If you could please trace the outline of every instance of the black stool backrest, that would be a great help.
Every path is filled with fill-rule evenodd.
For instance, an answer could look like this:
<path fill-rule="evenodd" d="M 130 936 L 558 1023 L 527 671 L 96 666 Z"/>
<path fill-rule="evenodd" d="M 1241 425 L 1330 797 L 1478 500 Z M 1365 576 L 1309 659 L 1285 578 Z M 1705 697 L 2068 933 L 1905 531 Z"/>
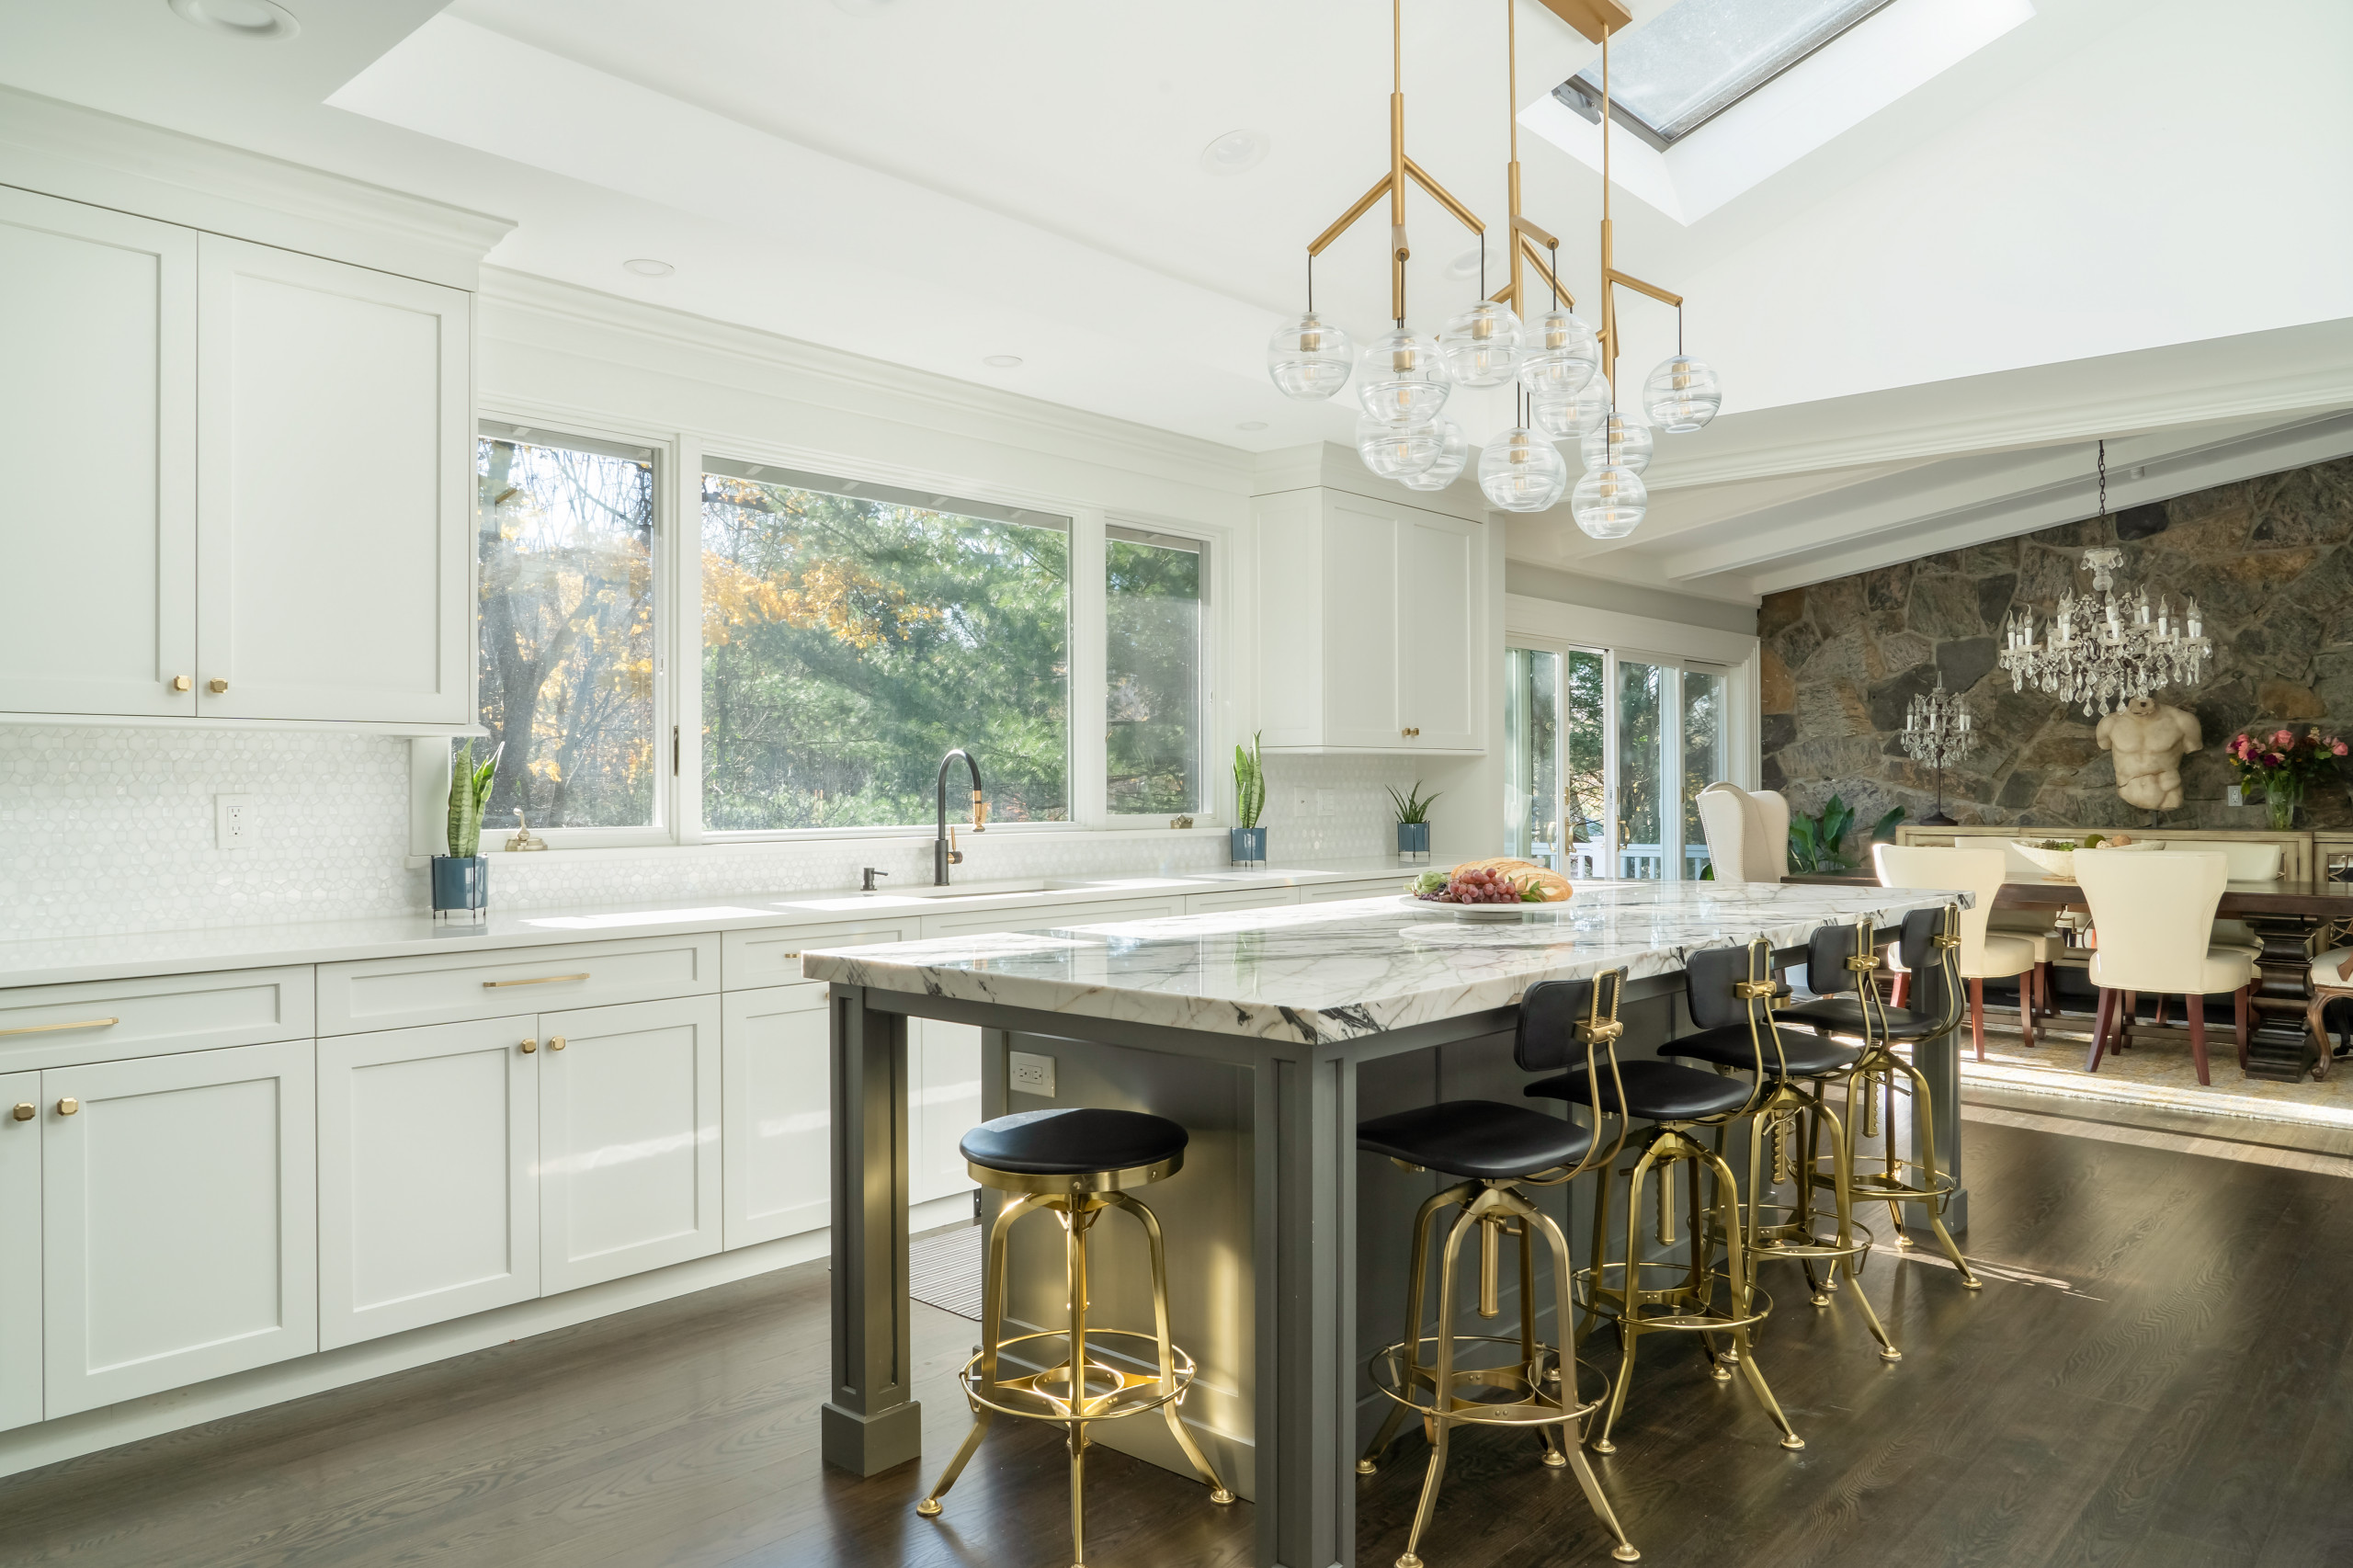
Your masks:
<path fill-rule="evenodd" d="M 1772 946 L 1761 935 L 1744 947 L 1703 949 L 1690 953 L 1686 960 L 1687 1003 L 1694 1023 L 1701 1031 L 1746 1026 L 1753 1045 L 1756 1088 L 1761 1092 L 1768 1072 L 1779 1074 L 1786 1060 L 1771 1011 L 1775 992 Z"/>
<path fill-rule="evenodd" d="M 1815 995 L 1827 996 L 1857 990 L 1859 976 L 1847 965 L 1860 949 L 1864 925 L 1836 925 L 1819 927 L 1810 939 L 1808 950 L 1808 987 Z"/>
<path fill-rule="evenodd" d="M 1957 1027 L 1961 1016 L 1961 990 L 1957 971 L 1960 916 L 1959 906 L 1951 904 L 1910 912 L 1905 915 L 1900 949 L 1902 960 L 1913 977 L 1907 1006 L 1913 1012 L 1942 1017 L 1946 1028 Z"/>
<path fill-rule="evenodd" d="M 1515 1030 L 1514 1060 L 1521 1069 L 1535 1072 L 1581 1071 L 1586 1074 L 1586 1097 L 1567 1102 L 1586 1107 L 1597 1133 L 1608 1108 L 1623 1102 L 1616 1044 L 1623 1031 L 1619 1014 L 1627 971 L 1621 966 L 1587 980 L 1540 982 L 1523 993 Z M 1586 1159 L 1560 1177 L 1548 1177 L 1545 1185 L 1573 1178 L 1596 1164 L 1602 1142 L 1597 1135 Z M 1614 1161 L 1625 1140 L 1628 1122 L 1621 1117 L 1616 1143 L 1601 1159 Z"/>

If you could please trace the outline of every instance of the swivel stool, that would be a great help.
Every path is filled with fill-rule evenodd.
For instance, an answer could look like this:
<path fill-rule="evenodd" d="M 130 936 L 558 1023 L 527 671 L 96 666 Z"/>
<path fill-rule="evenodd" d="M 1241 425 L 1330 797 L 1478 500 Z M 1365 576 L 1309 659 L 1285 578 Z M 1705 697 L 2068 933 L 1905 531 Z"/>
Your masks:
<path fill-rule="evenodd" d="M 1169 1337 L 1165 1246 L 1156 1217 L 1129 1191 L 1167 1178 L 1180 1170 L 1188 1134 L 1174 1121 L 1136 1111 L 1070 1108 L 1008 1115 L 973 1128 L 959 1144 L 972 1177 L 983 1186 L 1020 1195 L 1003 1206 L 990 1229 L 984 1264 L 983 1344 L 959 1373 L 975 1424 L 916 1512 L 933 1517 L 996 1414 L 1063 1426 L 1069 1460 L 1073 1564 L 1085 1568 L 1084 1461 L 1089 1425 L 1158 1410 L 1209 1490 L 1211 1503 L 1234 1501 L 1178 1415 L 1195 1372 L 1194 1362 Z M 1148 1239 L 1155 1327 L 1152 1334 L 1089 1326 L 1086 1233 L 1101 1213 L 1121 1209 L 1140 1221 Z M 1039 1210 L 1054 1214 L 1064 1229 L 1068 1328 L 1005 1337 L 1007 1234 L 1017 1219 Z M 1037 1356 L 1063 1355 L 1044 1370 L 1009 1378 L 1000 1376 L 1003 1353 L 1035 1341 Z M 1110 1342 L 1157 1367 L 1156 1376 L 1127 1371 L 1090 1353 L 1090 1343 Z"/>

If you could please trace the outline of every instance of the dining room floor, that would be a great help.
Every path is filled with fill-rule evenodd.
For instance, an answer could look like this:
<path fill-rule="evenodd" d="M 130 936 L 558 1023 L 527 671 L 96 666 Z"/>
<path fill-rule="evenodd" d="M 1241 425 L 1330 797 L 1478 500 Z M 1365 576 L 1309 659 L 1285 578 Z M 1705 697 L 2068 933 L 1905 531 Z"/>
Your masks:
<path fill-rule="evenodd" d="M 1615 1456 L 1595 1461 L 1646 1562 L 1701 1568 L 2130 1564 L 2133 1568 L 2298 1568 L 2353 1562 L 2353 1432 L 2340 1416 L 2353 1401 L 2353 1182 L 2333 1170 L 2279 1165 L 2268 1146 L 2135 1114 L 2072 1119 L 2042 1101 L 1993 1093 L 1964 1108 L 1975 1228 L 1965 1247 L 1990 1267 L 1979 1294 L 1920 1248 L 1875 1256 L 1864 1285 L 1905 1351 L 1900 1364 L 1876 1358 L 1844 1291 L 1818 1313 L 1785 1289 L 1758 1360 L 1808 1444 L 1787 1452 L 1742 1386 L 1713 1383 L 1693 1352 L 1645 1350 Z M 847 1568 L 1066 1568 L 1063 1453 L 1048 1431 L 1000 1428 L 933 1522 L 911 1507 L 967 1422 L 950 1380 L 976 1325 L 937 1307 L 914 1308 L 926 1459 L 864 1481 L 820 1466 L 816 1414 L 827 1377 L 827 1274 L 821 1261 L 0 1481 L 0 1564 L 73 1563 L 84 1568 L 392 1568 L 392 1564 Z M 1510 1568 L 1608 1562 L 1607 1545 L 1569 1477 L 1541 1466 L 1528 1438 L 1476 1430 L 1457 1439 L 1448 1485 L 1422 1553 L 1432 1568 Z M 1212 1508 L 1197 1485 L 1100 1448 L 1091 1457 L 1089 1562 L 1097 1568 L 1222 1568 L 1253 1561 L 1252 1508 Z M 1424 1467 L 1417 1438 L 1359 1488 L 1358 1562 L 1387 1565 L 1401 1550 Z"/>

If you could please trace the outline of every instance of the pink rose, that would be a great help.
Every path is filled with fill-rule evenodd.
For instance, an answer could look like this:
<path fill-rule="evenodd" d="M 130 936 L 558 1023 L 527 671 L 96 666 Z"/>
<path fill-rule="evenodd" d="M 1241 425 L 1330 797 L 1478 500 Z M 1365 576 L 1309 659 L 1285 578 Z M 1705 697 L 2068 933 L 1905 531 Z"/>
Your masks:
<path fill-rule="evenodd" d="M 2275 733 L 2273 739 L 2275 746 L 2283 748 L 2293 744 L 2294 738 L 2291 733 L 2284 728 Z"/>
<path fill-rule="evenodd" d="M 2348 755 L 2348 747 L 2346 742 L 2338 741 L 2333 744 L 2332 749 L 2335 756 L 2345 756 Z"/>

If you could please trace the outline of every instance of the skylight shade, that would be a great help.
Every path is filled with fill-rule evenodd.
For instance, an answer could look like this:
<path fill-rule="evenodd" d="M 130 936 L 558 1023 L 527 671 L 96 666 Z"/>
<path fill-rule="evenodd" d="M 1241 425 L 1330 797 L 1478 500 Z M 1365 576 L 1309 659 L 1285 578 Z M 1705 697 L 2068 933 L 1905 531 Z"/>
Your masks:
<path fill-rule="evenodd" d="M 1881 7 L 1891 0 L 1680 0 L 1611 48 L 1609 89 L 1613 111 L 1622 109 L 1662 144 L 1671 144 Z M 1598 59 L 1563 85 L 1566 91 L 1597 105 L 1601 93 L 1601 67 Z"/>

